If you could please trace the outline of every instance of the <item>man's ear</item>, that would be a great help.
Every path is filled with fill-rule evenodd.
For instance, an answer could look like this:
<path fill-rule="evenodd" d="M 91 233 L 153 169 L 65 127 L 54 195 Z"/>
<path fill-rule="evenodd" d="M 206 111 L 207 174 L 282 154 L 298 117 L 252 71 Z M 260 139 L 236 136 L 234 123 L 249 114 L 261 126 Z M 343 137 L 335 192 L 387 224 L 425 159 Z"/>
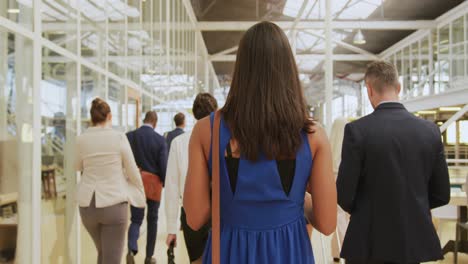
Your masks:
<path fill-rule="evenodd" d="M 365 83 L 365 84 L 367 88 L 367 92 L 370 99 L 374 94 L 374 93 L 372 85 L 368 82 Z"/>
<path fill-rule="evenodd" d="M 401 91 L 401 84 L 399 83 L 397 83 L 396 90 L 397 95 L 399 95 Z"/>

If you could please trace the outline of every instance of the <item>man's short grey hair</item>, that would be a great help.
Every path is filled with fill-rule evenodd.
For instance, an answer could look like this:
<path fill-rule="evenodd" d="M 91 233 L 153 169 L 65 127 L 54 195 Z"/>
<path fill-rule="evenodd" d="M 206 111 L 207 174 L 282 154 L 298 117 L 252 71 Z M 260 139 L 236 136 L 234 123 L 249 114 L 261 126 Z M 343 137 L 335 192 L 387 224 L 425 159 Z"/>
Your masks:
<path fill-rule="evenodd" d="M 383 93 L 387 89 L 396 89 L 399 83 L 398 78 L 398 74 L 396 68 L 392 63 L 384 61 L 374 61 L 368 65 L 365 75 L 364 79 L 366 83 L 370 83 L 375 90 L 379 93 Z"/>

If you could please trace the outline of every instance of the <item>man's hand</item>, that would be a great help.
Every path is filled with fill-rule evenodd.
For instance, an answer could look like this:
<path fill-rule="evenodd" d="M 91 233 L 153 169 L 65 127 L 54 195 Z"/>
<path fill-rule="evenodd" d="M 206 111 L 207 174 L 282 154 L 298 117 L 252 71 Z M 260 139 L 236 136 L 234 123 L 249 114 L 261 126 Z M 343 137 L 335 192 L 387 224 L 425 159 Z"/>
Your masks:
<path fill-rule="evenodd" d="M 170 243 L 174 243 L 174 247 L 178 246 L 177 245 L 177 235 L 175 234 L 168 234 L 166 241 L 167 246 L 169 247 L 172 244 Z"/>

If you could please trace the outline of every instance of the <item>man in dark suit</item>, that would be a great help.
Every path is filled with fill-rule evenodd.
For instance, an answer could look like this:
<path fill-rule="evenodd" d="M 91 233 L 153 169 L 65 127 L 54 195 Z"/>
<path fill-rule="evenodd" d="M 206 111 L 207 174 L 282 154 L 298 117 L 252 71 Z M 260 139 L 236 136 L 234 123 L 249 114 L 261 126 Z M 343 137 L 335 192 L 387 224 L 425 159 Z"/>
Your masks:
<path fill-rule="evenodd" d="M 177 113 L 174 117 L 174 122 L 176 126 L 176 128 L 175 129 L 167 133 L 166 139 L 168 147 L 169 151 L 170 149 L 171 143 L 173 139 L 180 135 L 184 133 L 184 129 L 186 124 L 185 121 L 185 115 L 182 113 Z"/>
<path fill-rule="evenodd" d="M 443 258 L 439 239 L 433 225 L 430 210 L 447 204 L 450 199 L 449 175 L 439 128 L 433 123 L 417 117 L 407 111 L 403 105 L 398 102 L 400 87 L 397 73 L 392 64 L 378 61 L 369 65 L 365 77 L 368 96 L 375 111 L 371 114 L 351 123 L 346 126 L 342 152 L 342 159 L 337 180 L 338 204 L 352 216 L 345 238 L 341 255 L 349 263 L 363 264 L 386 263 L 417 263 L 438 260 Z"/>
<path fill-rule="evenodd" d="M 167 145 L 165 139 L 154 130 L 157 123 L 157 114 L 153 110 L 146 113 L 143 126 L 134 131 L 128 133 L 127 136 L 131 146 L 138 167 L 143 171 L 150 173 L 159 178 L 160 182 L 164 183 L 166 172 L 168 153 Z M 147 199 L 147 240 L 145 264 L 153 264 L 157 262 L 153 257 L 155 246 L 157 230 L 158 213 L 160 201 Z M 134 264 L 134 257 L 138 251 L 138 246 L 137 241 L 139 237 L 139 230 L 144 218 L 144 209 L 138 208 L 131 206 L 131 223 L 128 234 L 128 245 L 129 251 L 127 255 L 127 264 Z"/>

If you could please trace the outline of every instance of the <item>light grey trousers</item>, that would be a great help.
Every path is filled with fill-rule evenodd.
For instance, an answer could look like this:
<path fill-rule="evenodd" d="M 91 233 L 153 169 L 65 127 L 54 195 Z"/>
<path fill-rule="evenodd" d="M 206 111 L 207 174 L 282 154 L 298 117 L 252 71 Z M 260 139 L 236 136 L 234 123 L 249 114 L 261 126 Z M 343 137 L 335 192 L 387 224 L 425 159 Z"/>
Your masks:
<path fill-rule="evenodd" d="M 128 207 L 127 203 L 123 203 L 103 208 L 96 208 L 94 194 L 91 203 L 89 207 L 80 207 L 80 213 L 83 224 L 95 243 L 98 255 L 97 264 L 120 264 L 124 248 L 124 244 L 127 227 L 128 215 Z"/>

